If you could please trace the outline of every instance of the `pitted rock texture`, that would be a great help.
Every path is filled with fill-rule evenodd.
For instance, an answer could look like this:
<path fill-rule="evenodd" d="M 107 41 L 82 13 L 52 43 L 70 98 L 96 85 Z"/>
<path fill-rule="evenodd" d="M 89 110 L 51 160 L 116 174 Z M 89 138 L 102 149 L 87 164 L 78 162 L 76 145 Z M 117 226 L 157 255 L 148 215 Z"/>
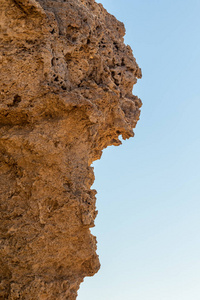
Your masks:
<path fill-rule="evenodd" d="M 93 168 L 90 166 L 93 161 L 100 158 L 103 149 L 110 145 L 117 145 L 121 143 L 118 137 L 122 134 L 123 140 L 133 136 L 133 130 L 139 118 L 141 103 L 140 99 L 132 95 L 132 87 L 141 76 L 141 71 L 136 62 L 129 46 L 124 45 L 123 37 L 125 33 L 124 26 L 105 10 L 101 4 L 97 4 L 94 0 L 1 0 L 0 28 L 1 32 L 0 53 L 0 204 L 0 230 L 1 234 L 0 249 L 0 299 L 55 300 L 64 299 L 75 300 L 79 286 L 85 276 L 93 276 L 98 270 L 100 265 L 96 250 L 96 238 L 89 233 L 96 217 L 95 198 L 96 191 L 90 188 L 94 180 Z"/>

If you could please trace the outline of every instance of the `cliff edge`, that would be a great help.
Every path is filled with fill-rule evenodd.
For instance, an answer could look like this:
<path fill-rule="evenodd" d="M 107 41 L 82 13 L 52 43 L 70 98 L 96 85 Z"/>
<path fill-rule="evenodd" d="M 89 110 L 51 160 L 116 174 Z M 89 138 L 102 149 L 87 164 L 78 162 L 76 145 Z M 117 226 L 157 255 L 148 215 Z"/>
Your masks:
<path fill-rule="evenodd" d="M 121 143 L 118 137 L 122 134 L 123 140 L 133 136 L 133 129 L 139 119 L 141 100 L 131 94 L 133 86 L 141 76 L 141 71 L 137 64 L 130 48 L 124 44 L 123 38 L 125 31 L 123 24 L 93 0 L 1 0 L 0 17 L 1 40 L 0 45 L 0 223 L 0 299 L 51 300 L 76 299 L 78 288 L 84 277 L 94 275 L 100 266 L 96 250 L 96 238 L 89 232 L 97 213 L 95 206 L 95 190 L 90 189 L 94 179 L 93 169 L 90 164 L 101 157 L 102 150 L 109 145 L 117 145 Z"/>

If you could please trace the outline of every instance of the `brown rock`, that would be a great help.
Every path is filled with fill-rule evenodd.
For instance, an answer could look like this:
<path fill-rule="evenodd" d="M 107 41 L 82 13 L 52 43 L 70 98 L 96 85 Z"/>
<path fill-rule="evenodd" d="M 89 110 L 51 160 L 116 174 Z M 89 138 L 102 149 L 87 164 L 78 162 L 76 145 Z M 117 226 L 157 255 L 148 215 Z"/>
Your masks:
<path fill-rule="evenodd" d="M 103 149 L 109 145 L 120 145 L 119 134 L 125 139 L 133 136 L 133 130 L 139 118 L 141 103 L 140 99 L 132 95 L 132 87 L 141 76 L 141 72 L 132 54 L 130 47 L 124 45 L 123 37 L 125 33 L 124 26 L 105 10 L 101 4 L 97 4 L 94 0 L 1 0 L 0 26 L 1 30 L 0 59 L 0 195 L 1 222 L 0 261 L 0 299 L 24 299 L 31 300 L 76 299 L 78 288 L 84 277 L 94 275 L 98 270 L 100 265 L 96 250 L 96 239 L 90 232 L 89 228 L 94 226 L 94 222 L 97 212 L 95 208 L 95 190 L 90 189 L 94 179 L 93 168 L 89 166 L 95 160 L 100 158 Z"/>

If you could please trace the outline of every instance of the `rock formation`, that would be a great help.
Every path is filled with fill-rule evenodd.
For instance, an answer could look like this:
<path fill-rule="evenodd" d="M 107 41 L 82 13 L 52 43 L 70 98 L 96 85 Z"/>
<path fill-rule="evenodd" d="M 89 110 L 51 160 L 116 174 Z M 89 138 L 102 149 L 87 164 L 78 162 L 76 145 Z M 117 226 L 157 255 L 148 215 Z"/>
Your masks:
<path fill-rule="evenodd" d="M 120 134 L 124 140 L 133 136 L 133 130 L 139 118 L 141 103 L 140 99 L 132 95 L 132 87 L 141 76 L 141 72 L 133 56 L 129 46 L 124 45 L 123 37 L 125 33 L 124 26 L 105 10 L 102 5 L 90 0 L 1 0 L 0 25 L 1 34 L 0 55 L 0 217 L 0 299 L 51 300 L 76 299 L 78 288 L 84 277 L 94 275 L 98 270 L 100 265 L 96 250 L 96 239 L 90 232 L 90 227 L 94 227 L 94 222 L 97 212 L 95 208 L 95 190 L 90 189 L 94 179 L 93 169 L 90 164 L 101 157 L 102 150 L 109 145 L 117 145 L 121 143 L 119 139 Z"/>

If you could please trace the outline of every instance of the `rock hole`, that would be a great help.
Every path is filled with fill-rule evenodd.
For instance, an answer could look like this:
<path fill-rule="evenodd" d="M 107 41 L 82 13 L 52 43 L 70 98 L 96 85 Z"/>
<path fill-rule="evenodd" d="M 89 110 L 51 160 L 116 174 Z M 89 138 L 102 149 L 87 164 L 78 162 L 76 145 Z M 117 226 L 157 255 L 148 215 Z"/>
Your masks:
<path fill-rule="evenodd" d="M 59 141 L 55 141 L 57 142 L 54 142 L 55 147 L 57 148 L 59 144 Z"/>
<path fill-rule="evenodd" d="M 119 48 L 116 42 L 114 42 L 114 45 L 117 51 Z"/>
<path fill-rule="evenodd" d="M 14 96 L 13 105 L 13 106 L 17 106 L 21 101 L 21 96 L 19 96 L 18 94 Z"/>
<path fill-rule="evenodd" d="M 17 107 L 18 105 L 21 101 L 21 95 L 20 97 L 17 93 L 14 97 L 13 102 L 14 103 L 10 104 L 6 105 L 9 107 Z"/>
<path fill-rule="evenodd" d="M 123 57 L 122 59 L 121 66 L 125 66 L 124 59 Z"/>

